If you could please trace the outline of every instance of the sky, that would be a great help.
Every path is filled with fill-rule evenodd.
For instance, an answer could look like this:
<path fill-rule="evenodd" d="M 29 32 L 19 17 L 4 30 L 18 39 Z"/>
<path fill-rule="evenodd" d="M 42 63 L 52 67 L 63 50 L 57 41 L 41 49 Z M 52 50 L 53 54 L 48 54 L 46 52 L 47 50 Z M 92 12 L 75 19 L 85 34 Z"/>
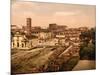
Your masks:
<path fill-rule="evenodd" d="M 49 27 L 47 26 L 51 23 L 55 23 L 59 25 L 65 25 L 69 27 L 69 28 L 72 27 L 72 28 L 77 27 L 85 27 L 83 26 L 90 27 L 95 27 L 96 23 L 96 6 L 94 5 L 86 5 L 68 4 L 64 3 L 66 4 L 58 3 L 46 3 L 40 2 L 24 1 L 12 1 L 11 6 L 11 24 L 14 25 L 18 25 L 20 27 L 22 26 L 26 26 L 26 18 L 32 18 L 32 26 L 40 26 L 44 28 Z"/>

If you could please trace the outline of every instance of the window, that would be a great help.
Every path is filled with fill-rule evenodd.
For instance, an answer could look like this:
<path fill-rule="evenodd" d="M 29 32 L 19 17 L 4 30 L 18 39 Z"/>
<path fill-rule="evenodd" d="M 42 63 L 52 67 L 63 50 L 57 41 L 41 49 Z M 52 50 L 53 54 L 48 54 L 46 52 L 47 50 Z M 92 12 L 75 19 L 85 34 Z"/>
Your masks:
<path fill-rule="evenodd" d="M 22 42 L 22 47 L 24 47 L 24 44 Z"/>
<path fill-rule="evenodd" d="M 14 43 L 13 41 L 13 48 L 15 44 Z"/>
<path fill-rule="evenodd" d="M 19 42 L 17 42 L 17 47 L 19 47 Z"/>
<path fill-rule="evenodd" d="M 26 46 L 26 41 L 25 43 L 25 48 Z"/>

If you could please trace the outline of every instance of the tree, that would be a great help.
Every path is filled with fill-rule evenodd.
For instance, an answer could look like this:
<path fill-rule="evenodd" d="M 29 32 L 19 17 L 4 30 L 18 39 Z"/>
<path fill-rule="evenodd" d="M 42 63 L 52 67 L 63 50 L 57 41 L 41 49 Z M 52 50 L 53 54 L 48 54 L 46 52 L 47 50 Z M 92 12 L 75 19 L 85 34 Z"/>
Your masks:
<path fill-rule="evenodd" d="M 80 37 L 82 44 L 80 46 L 80 50 L 79 55 L 80 53 L 80 59 L 95 59 L 96 52 L 95 47 L 96 47 L 95 44 L 96 40 L 95 42 L 96 38 L 95 40 L 95 28 L 91 28 L 91 29 L 85 32 L 82 32 L 80 36 Z"/>

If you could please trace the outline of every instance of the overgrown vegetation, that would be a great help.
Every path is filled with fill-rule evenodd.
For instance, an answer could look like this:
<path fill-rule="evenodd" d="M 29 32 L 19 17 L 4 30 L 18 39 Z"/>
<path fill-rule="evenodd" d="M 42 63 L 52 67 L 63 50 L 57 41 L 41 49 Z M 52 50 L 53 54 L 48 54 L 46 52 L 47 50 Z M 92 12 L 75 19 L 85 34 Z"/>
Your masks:
<path fill-rule="evenodd" d="M 96 29 L 94 28 L 89 29 L 88 31 L 84 32 L 81 33 L 80 37 L 81 41 L 80 48 L 80 53 L 79 51 L 80 55 L 80 59 L 86 59 L 91 60 L 95 60 L 96 59 L 95 55 L 96 57 L 96 39 L 95 35 L 96 33 Z"/>
<path fill-rule="evenodd" d="M 42 65 L 46 64 L 47 59 L 48 61 L 49 53 L 50 53 L 52 48 L 40 48 L 38 49 L 37 49 L 33 50 L 35 49 L 28 51 L 22 51 L 12 54 L 11 62 L 11 66 L 12 72 L 13 74 L 17 73 L 15 74 L 20 73 L 33 73 L 35 70 L 35 74 L 37 72 L 41 72 L 40 69 L 42 68 L 39 68 L 43 66 Z"/>
<path fill-rule="evenodd" d="M 71 58 L 66 62 L 65 61 L 62 65 L 62 68 L 59 70 L 64 71 L 71 71 L 75 66 L 78 62 L 79 60 L 79 56 L 74 56 Z"/>

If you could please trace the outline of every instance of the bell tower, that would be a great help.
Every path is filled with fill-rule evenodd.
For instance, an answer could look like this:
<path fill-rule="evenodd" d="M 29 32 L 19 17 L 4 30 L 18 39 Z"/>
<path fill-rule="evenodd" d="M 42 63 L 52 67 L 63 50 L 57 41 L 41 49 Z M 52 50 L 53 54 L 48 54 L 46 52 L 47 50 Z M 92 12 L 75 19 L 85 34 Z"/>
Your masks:
<path fill-rule="evenodd" d="M 31 18 L 27 18 L 26 20 L 27 28 L 27 35 L 30 36 L 31 36 Z"/>

